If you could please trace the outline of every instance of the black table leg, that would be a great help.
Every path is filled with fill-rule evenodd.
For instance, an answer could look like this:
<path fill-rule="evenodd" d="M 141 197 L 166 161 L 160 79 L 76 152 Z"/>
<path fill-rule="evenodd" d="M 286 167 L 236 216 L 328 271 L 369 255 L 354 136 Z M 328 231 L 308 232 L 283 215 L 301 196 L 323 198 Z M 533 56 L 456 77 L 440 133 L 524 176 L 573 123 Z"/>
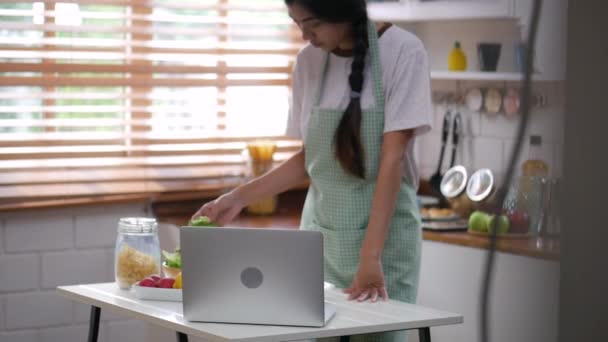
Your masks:
<path fill-rule="evenodd" d="M 187 334 L 180 332 L 176 332 L 177 338 L 177 342 L 188 342 L 188 338 Z"/>
<path fill-rule="evenodd" d="M 424 327 L 426 328 L 420 328 L 418 329 L 419 333 L 419 338 L 420 342 L 431 342 L 431 338 L 430 329 L 429 327 Z"/>
<path fill-rule="evenodd" d="M 91 307 L 90 316 L 89 329 L 88 342 L 97 342 L 99 330 L 100 314 L 101 309 L 99 307 L 93 306 Z"/>
<path fill-rule="evenodd" d="M 340 338 L 340 342 L 349 342 L 350 340 L 350 336 L 341 336 Z"/>

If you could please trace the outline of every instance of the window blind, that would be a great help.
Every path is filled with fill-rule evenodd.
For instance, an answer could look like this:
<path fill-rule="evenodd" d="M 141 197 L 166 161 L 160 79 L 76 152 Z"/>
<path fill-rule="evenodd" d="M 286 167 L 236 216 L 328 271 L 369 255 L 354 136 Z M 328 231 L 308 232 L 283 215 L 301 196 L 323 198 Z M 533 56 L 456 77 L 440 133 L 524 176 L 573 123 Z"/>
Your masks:
<path fill-rule="evenodd" d="M 242 181 L 244 169 L 243 151 L 247 142 L 259 139 L 274 139 L 278 146 L 277 161 L 284 159 L 300 148 L 300 142 L 284 138 L 293 63 L 302 43 L 297 29 L 288 17 L 282 0 L 65 0 L 60 2 L 42 1 L 0 2 L 0 202 L 20 198 L 36 198 L 198 190 L 233 186 Z"/>

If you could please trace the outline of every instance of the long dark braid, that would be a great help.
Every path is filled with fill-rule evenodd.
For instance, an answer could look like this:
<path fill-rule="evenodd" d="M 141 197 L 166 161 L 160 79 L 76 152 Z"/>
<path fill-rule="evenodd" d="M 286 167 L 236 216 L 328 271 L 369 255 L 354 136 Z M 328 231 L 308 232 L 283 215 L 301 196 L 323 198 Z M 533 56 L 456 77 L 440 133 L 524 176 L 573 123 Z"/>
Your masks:
<path fill-rule="evenodd" d="M 363 85 L 365 61 L 369 45 L 367 37 L 367 28 L 368 22 L 366 0 L 284 0 L 287 5 L 297 3 L 306 8 L 317 17 L 328 22 L 339 23 L 351 23 L 354 42 L 354 57 L 349 78 L 349 83 L 351 90 L 351 95 L 349 105 L 345 111 L 334 136 L 335 150 L 335 155 L 344 169 L 353 175 L 361 178 L 365 176 L 364 152 L 361 140 L 360 129 L 362 118 L 360 99 Z"/>
<path fill-rule="evenodd" d="M 351 73 L 349 77 L 349 83 L 351 91 L 350 101 L 348 106 L 343 115 L 335 134 L 335 149 L 336 156 L 343 168 L 352 174 L 361 178 L 365 178 L 364 151 L 361 140 L 360 128 L 362 119 L 361 96 L 363 86 L 364 76 L 365 61 L 368 49 L 367 29 L 368 21 L 366 16 L 353 24 L 353 33 L 355 41 L 354 48 L 354 58 L 351 67 Z"/>

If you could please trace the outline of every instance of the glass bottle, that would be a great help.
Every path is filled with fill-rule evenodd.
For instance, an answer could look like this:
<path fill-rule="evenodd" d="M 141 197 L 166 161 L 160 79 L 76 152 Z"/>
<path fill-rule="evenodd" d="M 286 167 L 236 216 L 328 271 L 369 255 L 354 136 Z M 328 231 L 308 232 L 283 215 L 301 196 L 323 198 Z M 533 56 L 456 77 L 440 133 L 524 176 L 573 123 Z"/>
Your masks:
<path fill-rule="evenodd" d="M 541 136 L 535 135 L 531 135 L 530 140 L 528 158 L 522 165 L 522 176 L 532 177 L 537 176 L 543 177 L 547 177 L 549 172 L 549 168 L 547 164 L 542 157 L 542 140 Z"/>
<path fill-rule="evenodd" d="M 120 218 L 118 225 L 115 252 L 115 278 L 116 282 L 121 289 L 129 289 L 132 285 L 150 275 L 156 274 L 160 274 L 160 247 L 158 234 L 157 221 L 153 218 L 137 217 Z"/>
<path fill-rule="evenodd" d="M 461 45 L 459 41 L 456 41 L 453 48 L 450 53 L 448 57 L 448 71 L 465 71 L 467 68 L 467 60 L 465 55 L 461 48 Z"/>
<path fill-rule="evenodd" d="M 540 233 L 542 222 L 541 218 L 543 205 L 543 190 L 548 179 L 549 172 L 549 168 L 547 164 L 543 159 L 542 150 L 542 137 L 535 134 L 530 137 L 530 142 L 528 155 L 528 159 L 522 163 L 522 175 L 520 181 L 520 208 L 527 213 L 530 220 L 530 233 L 535 235 Z"/>

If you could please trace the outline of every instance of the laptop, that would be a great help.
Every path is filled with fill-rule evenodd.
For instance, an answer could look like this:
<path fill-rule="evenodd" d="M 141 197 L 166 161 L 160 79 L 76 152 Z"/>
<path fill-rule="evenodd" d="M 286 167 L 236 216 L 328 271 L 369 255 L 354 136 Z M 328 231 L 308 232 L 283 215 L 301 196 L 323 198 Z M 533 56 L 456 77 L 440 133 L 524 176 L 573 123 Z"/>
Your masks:
<path fill-rule="evenodd" d="M 181 227 L 180 232 L 180 244 L 182 256 L 182 288 L 184 317 L 189 321 L 207 322 L 321 327 L 325 325 L 335 314 L 335 308 L 324 302 L 323 257 L 323 237 L 321 232 L 286 229 Z"/>

